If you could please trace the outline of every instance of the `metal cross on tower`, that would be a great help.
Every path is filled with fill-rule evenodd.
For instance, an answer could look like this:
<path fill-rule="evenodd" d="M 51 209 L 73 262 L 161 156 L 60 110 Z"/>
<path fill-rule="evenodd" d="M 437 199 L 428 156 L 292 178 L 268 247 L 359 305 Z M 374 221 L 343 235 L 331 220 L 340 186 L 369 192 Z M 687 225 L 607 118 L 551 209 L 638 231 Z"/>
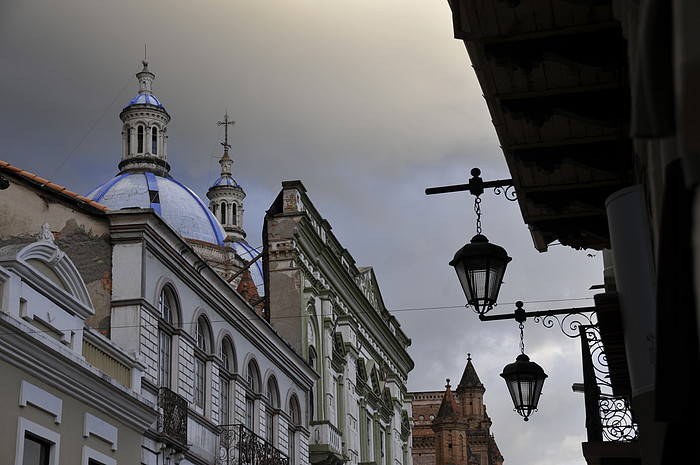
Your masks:
<path fill-rule="evenodd" d="M 220 126 L 223 125 L 225 130 L 225 140 L 222 144 L 225 150 L 225 152 L 228 152 L 228 149 L 231 147 L 228 142 L 228 128 L 229 124 L 231 126 L 235 125 L 235 121 L 231 120 L 229 120 L 229 116 L 227 112 L 226 112 L 224 117 L 224 121 L 220 121 L 216 124 Z"/>

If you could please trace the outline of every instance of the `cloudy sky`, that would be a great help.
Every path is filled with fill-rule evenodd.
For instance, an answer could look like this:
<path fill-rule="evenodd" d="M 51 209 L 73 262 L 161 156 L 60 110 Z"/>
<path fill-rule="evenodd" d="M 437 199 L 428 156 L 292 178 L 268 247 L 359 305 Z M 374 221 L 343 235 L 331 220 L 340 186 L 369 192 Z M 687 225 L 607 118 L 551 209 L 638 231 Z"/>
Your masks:
<path fill-rule="evenodd" d="M 0 10 L 0 158 L 84 194 L 116 174 L 120 153 L 120 110 L 138 90 L 134 73 L 140 70 L 145 46 L 155 78 L 154 91 L 173 117 L 168 129 L 170 173 L 203 197 L 210 182 L 218 176 L 221 134 L 218 122 L 227 110 L 236 123 L 231 136 L 234 176 L 246 191 L 245 225 L 251 245 L 260 246 L 262 218 L 285 180 L 302 179 L 312 200 L 359 266 L 374 266 L 387 307 L 393 311 L 412 340 L 411 355 L 417 364 L 408 381 L 411 391 L 443 389 L 445 378 L 459 380 L 469 352 L 487 392 L 485 398 L 496 439 L 508 465 L 584 465 L 580 444 L 585 438 L 582 394 L 572 393 L 571 384 L 582 381 L 579 342 L 528 321 L 525 330 L 525 351 L 549 373 L 538 411 L 527 424 L 515 414 L 499 372 L 519 354 L 517 324 L 511 321 L 483 323 L 467 308 L 453 270 L 447 264 L 456 250 L 476 232 L 472 198 L 466 193 L 425 196 L 425 187 L 465 183 L 473 166 L 481 167 L 485 180 L 510 177 L 463 43 L 452 38 L 451 13 L 446 0 L 356 0 L 352 2 L 309 0 L 266 2 L 258 0 L 201 0 L 196 2 L 61 0 L 3 0 Z M 516 204 L 488 191 L 483 197 L 483 230 L 490 240 L 506 248 L 512 258 L 496 311 L 511 312 L 516 299 L 525 301 L 528 310 L 592 305 L 590 286 L 602 282 L 602 255 L 555 246 L 543 255 L 535 251 Z"/>

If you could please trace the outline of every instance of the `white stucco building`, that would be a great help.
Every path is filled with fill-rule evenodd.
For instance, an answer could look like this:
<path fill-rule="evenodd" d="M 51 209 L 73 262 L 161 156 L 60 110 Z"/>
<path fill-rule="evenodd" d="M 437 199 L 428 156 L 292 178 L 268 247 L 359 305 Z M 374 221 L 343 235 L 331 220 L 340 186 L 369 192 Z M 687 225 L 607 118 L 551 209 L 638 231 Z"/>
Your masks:
<path fill-rule="evenodd" d="M 237 219 L 238 228 L 229 233 L 196 194 L 172 177 L 166 155 L 168 113 L 152 91 L 153 76 L 146 61 L 138 74 L 139 92 L 122 111 L 122 153 L 118 174 L 83 197 L 9 164 L 0 162 L 0 170 L 10 186 L 0 194 L 0 255 L 31 243 L 45 222 L 44 237 L 56 239 L 56 254 L 75 264 L 69 278 L 51 271 L 54 258 L 44 254 L 28 268 L 31 277 L 42 271 L 51 283 L 78 291 L 78 297 L 50 290 L 48 300 L 36 318 L 23 309 L 23 276 L 17 277 L 0 266 L 1 322 L 15 332 L 37 320 L 51 330 L 28 338 L 59 339 L 31 352 L 39 365 L 61 369 L 64 358 L 92 373 L 118 393 L 100 392 L 104 399 L 75 396 L 86 404 L 63 414 L 72 419 L 74 410 L 89 410 L 90 422 L 118 428 L 123 439 L 113 452 L 96 447 L 102 458 L 89 461 L 90 465 L 140 463 L 148 465 L 237 463 L 283 465 L 308 465 L 310 391 L 318 375 L 272 327 L 235 288 L 241 280 L 232 276 L 252 258 L 253 250 L 246 244 L 240 215 Z M 25 427 L 16 423 L 20 413 L 33 411 L 20 405 L 27 388 L 45 400 L 29 402 L 54 416 L 60 414 L 53 399 L 73 392 L 58 392 L 64 387 L 56 380 L 35 375 L 35 366 L 12 361 L 2 371 L 13 376 L 7 400 L 14 412 L 3 429 L 4 450 L 22 450 Z M 91 438 L 87 425 L 66 421 L 41 426 L 39 439 L 53 445 L 51 461 L 36 464 L 80 463 L 79 442 L 60 442 L 60 462 L 58 436 L 64 436 L 62 423 Z M 82 347 L 89 342 L 121 361 L 130 375 L 119 382 L 114 373 L 92 368 Z M 72 381 L 75 392 L 86 392 L 92 382 L 76 376 Z M 257 262 L 250 266 L 251 280 L 260 282 L 262 267 Z M 242 215 L 242 190 L 234 189 L 237 212 Z M 24 354 L 22 348 L 2 350 L 19 360 Z M 218 206 L 230 199 L 214 186 Z M 124 404 L 115 414 L 99 403 L 109 404 Z M 230 176 L 230 163 L 222 163 L 222 177 Z M 127 406 L 140 415 L 128 420 Z M 32 302 L 41 299 L 32 292 Z"/>

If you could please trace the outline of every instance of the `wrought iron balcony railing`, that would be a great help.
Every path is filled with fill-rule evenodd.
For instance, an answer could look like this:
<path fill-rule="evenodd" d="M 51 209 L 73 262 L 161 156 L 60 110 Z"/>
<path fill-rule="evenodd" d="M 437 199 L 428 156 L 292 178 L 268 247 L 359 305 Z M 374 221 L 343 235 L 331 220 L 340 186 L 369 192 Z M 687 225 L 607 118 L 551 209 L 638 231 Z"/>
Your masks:
<path fill-rule="evenodd" d="M 241 424 L 234 425 L 222 425 L 219 427 L 220 431 L 220 453 L 217 463 L 223 465 L 289 465 L 290 462 L 288 456 L 284 454 L 270 443 L 263 439 Z"/>
<path fill-rule="evenodd" d="M 586 413 L 586 425 L 588 436 L 588 441 L 595 442 L 605 441 L 618 442 L 630 442 L 638 439 L 638 428 L 633 419 L 629 399 L 623 396 L 615 396 L 612 391 L 611 385 L 608 379 L 608 367 L 599 328 L 595 325 L 581 325 L 579 328 L 582 347 L 582 355 L 584 378 L 584 389 Z"/>
<path fill-rule="evenodd" d="M 178 394 L 167 388 L 161 386 L 158 396 L 158 405 L 161 413 L 159 418 L 158 425 L 159 432 L 164 436 L 164 439 L 172 441 L 177 445 L 184 446 L 187 444 L 187 428 L 188 404 L 186 400 Z"/>

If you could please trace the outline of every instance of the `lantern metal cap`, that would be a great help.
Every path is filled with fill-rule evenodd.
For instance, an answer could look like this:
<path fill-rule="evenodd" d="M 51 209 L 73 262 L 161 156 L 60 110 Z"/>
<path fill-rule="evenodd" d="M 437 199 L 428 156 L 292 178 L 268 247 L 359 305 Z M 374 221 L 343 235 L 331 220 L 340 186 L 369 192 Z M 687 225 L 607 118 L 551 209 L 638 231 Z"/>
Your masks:
<path fill-rule="evenodd" d="M 491 256 L 500 258 L 507 263 L 513 259 L 508 255 L 504 248 L 496 244 L 490 243 L 487 237 L 481 234 L 477 234 L 471 238 L 469 243 L 464 246 L 457 251 L 452 261 L 448 262 L 450 266 L 455 266 L 464 256 L 480 256 L 486 253 Z"/>

